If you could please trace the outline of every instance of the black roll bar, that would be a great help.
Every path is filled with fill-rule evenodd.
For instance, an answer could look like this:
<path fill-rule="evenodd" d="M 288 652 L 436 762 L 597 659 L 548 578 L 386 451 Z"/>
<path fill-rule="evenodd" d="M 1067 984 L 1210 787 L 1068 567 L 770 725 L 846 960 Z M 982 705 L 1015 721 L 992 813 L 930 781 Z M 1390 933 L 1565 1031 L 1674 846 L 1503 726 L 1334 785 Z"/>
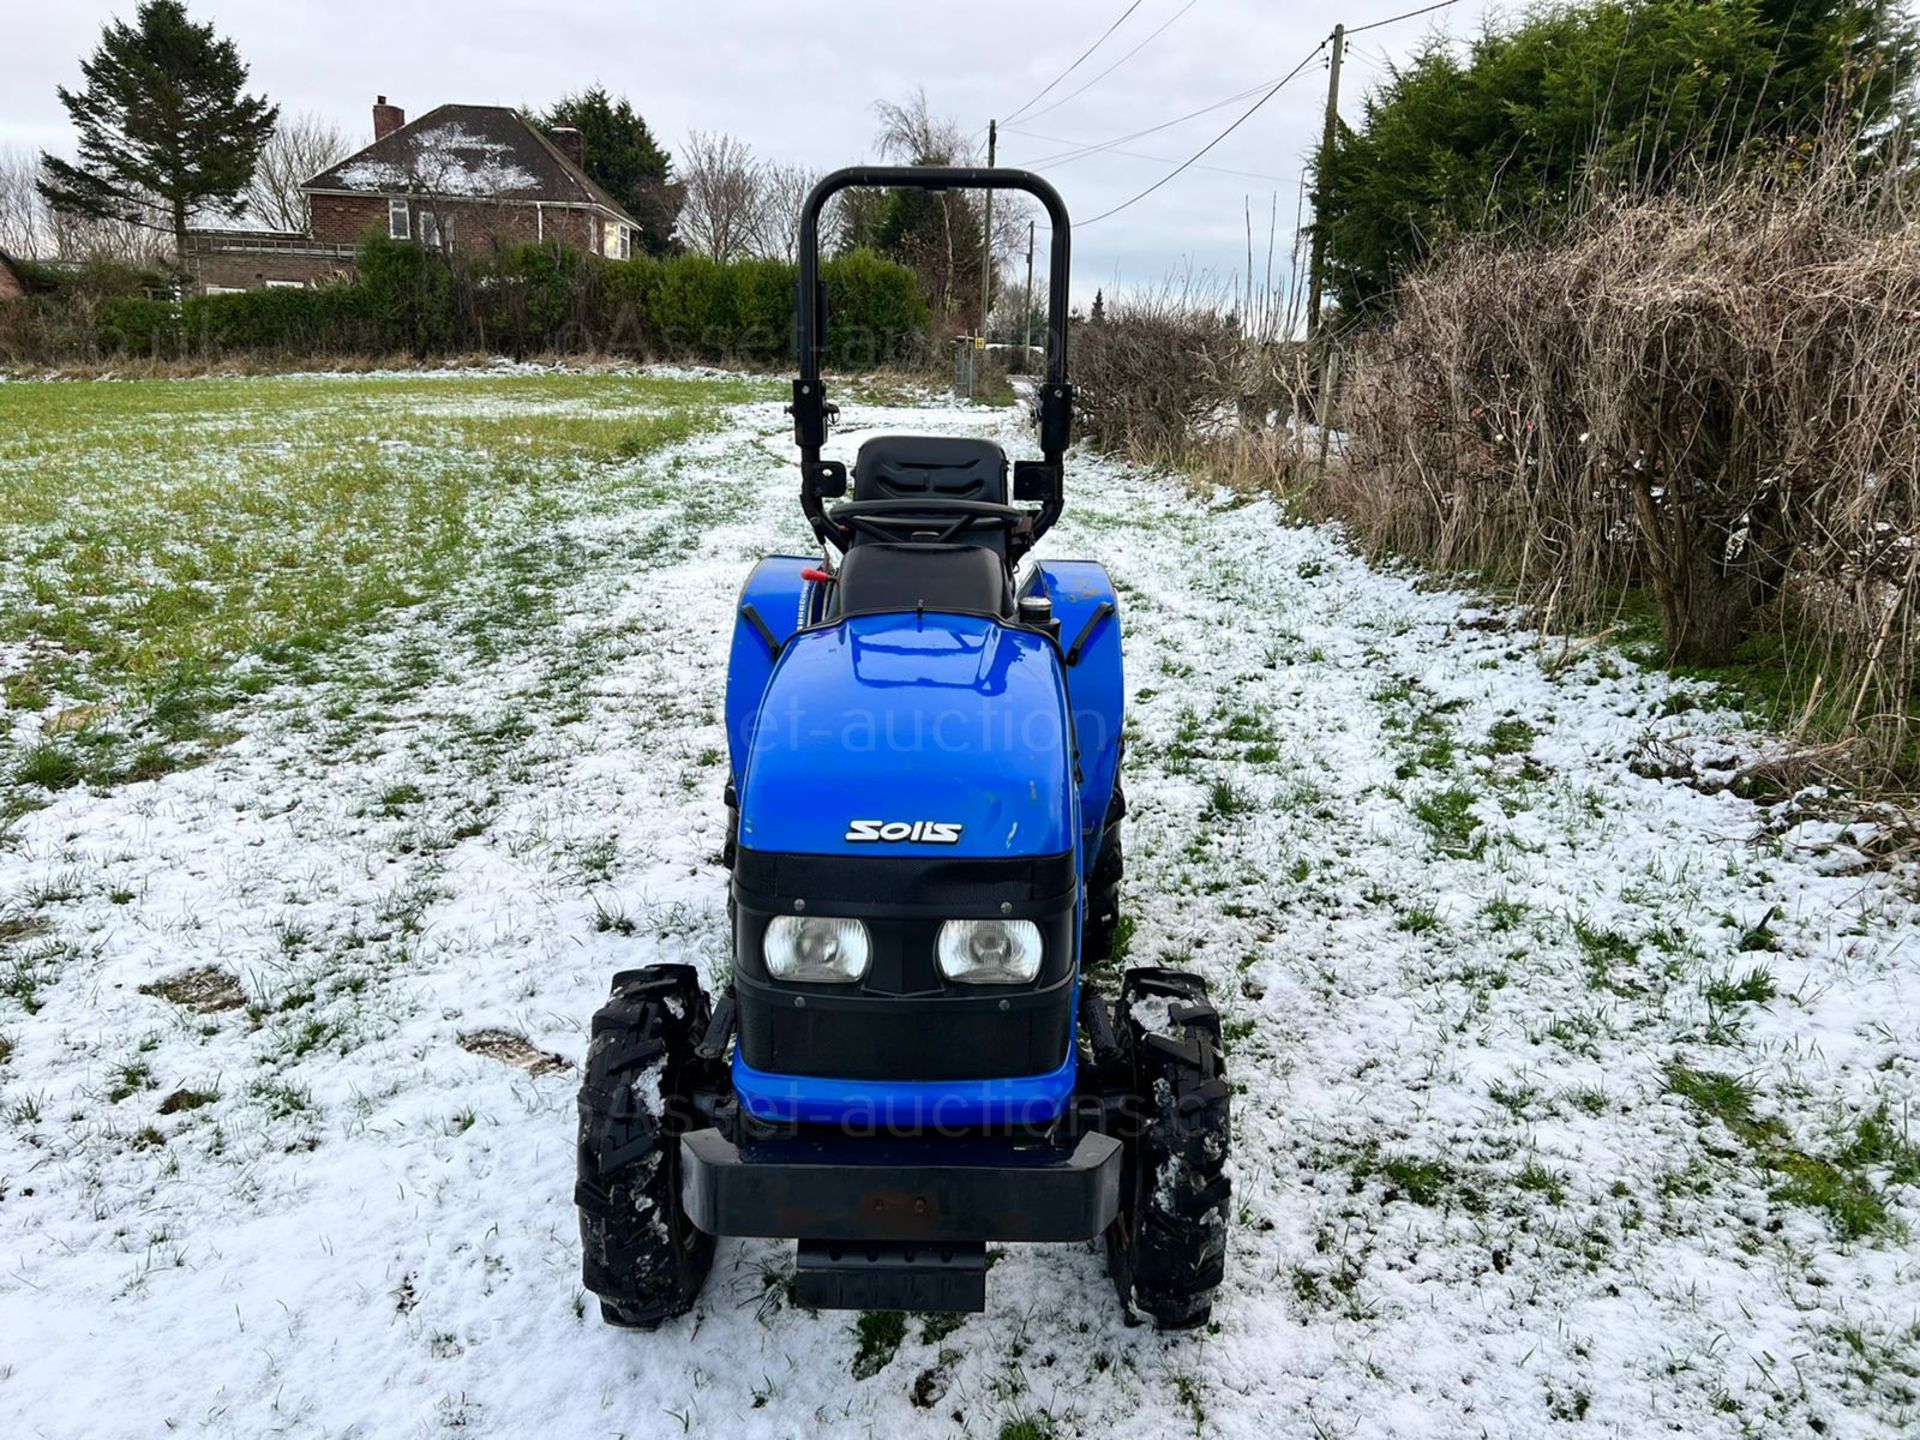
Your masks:
<path fill-rule="evenodd" d="M 1023 549 L 1052 526 L 1063 508 L 1063 457 L 1071 436 L 1072 388 L 1067 379 L 1068 301 L 1071 226 L 1065 204 L 1050 182 L 1022 169 L 971 167 L 855 166 L 832 172 L 818 182 L 808 196 L 800 217 L 795 315 L 795 345 L 798 367 L 790 409 L 801 454 L 803 508 L 817 537 L 844 540 L 823 512 L 822 497 L 845 493 L 847 479 L 844 465 L 819 459 L 830 420 L 837 416 L 837 408 L 827 403 L 819 371 L 825 348 L 826 309 L 824 289 L 819 276 L 819 220 L 826 204 L 837 192 L 851 188 L 976 189 L 1020 190 L 1035 196 L 1047 210 L 1051 225 L 1045 379 L 1039 397 L 1040 440 L 1047 476 L 1034 476 L 1043 494 L 1023 493 L 1025 461 L 1016 467 L 1016 495 L 1043 501 L 1024 535 Z"/>

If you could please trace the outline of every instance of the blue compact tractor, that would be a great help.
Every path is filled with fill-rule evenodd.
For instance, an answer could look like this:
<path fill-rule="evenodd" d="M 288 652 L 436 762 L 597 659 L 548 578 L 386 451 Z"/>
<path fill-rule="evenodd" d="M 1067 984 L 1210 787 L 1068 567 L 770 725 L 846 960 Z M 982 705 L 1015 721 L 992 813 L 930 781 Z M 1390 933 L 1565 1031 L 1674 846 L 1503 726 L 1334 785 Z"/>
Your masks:
<path fill-rule="evenodd" d="M 1037 175 L 1004 169 L 870 167 L 837 171 L 812 190 L 801 217 L 792 408 L 806 514 L 827 555 L 765 558 L 748 577 L 736 611 L 727 688 L 731 972 L 713 1001 L 690 966 L 660 965 L 618 973 L 593 1025 L 579 1104 L 577 1191 L 586 1283 L 610 1324 L 649 1329 L 693 1307 L 721 1235 L 795 1239 L 794 1299 L 805 1307 L 964 1311 L 984 1309 L 989 1245 L 1104 1241 L 1107 1266 L 1126 1311 L 1173 1329 L 1205 1323 L 1223 1270 L 1228 1217 L 1229 1098 L 1218 1017 L 1199 978 L 1171 969 L 1128 969 L 1111 1006 L 1100 987 L 1114 960 L 1122 875 L 1122 625 L 1114 589 L 1101 564 L 1038 558 L 1034 549 L 1061 513 L 1072 399 L 1067 377 L 1069 221 L 1058 193 Z M 836 413 L 820 381 L 827 307 L 818 264 L 818 219 L 835 192 L 860 187 L 1021 189 L 1039 198 L 1052 222 L 1046 374 L 1036 393 L 1040 459 L 1009 462 L 1000 445 L 982 439 L 879 436 L 864 441 L 851 468 L 821 454 Z"/>

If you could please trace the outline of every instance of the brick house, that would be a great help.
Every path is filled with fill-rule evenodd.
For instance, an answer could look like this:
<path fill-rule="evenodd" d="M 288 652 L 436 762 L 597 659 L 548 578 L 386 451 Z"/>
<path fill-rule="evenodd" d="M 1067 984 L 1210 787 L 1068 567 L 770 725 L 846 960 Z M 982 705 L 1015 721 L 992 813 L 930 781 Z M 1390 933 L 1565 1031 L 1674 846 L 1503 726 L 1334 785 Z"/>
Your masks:
<path fill-rule="evenodd" d="M 307 233 L 195 230 L 189 240 L 195 280 L 208 289 L 320 283 L 352 272 L 355 248 L 371 232 L 457 251 L 507 243 L 553 241 L 613 259 L 627 259 L 638 239 L 638 222 L 584 173 L 581 135 L 565 127 L 547 136 L 508 106 L 442 105 L 411 122 L 381 95 L 373 108 L 373 143 L 301 185 L 311 211 Z"/>
<path fill-rule="evenodd" d="M 199 289 L 214 292 L 285 286 L 303 287 L 351 277 L 355 271 L 353 245 L 321 244 L 305 233 L 269 230 L 195 228 L 189 230 L 187 238 L 187 265 Z"/>

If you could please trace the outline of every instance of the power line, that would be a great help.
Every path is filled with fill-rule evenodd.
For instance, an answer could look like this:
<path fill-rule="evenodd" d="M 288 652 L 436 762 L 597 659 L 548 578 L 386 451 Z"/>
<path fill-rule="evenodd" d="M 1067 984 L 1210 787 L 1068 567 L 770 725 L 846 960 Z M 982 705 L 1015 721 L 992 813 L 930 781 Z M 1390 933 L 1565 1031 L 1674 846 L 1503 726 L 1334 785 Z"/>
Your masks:
<path fill-rule="evenodd" d="M 1287 84 L 1305 70 L 1329 43 L 1324 39 L 1290 71 L 1271 86 L 1258 100 L 1204 146 L 1159 180 L 1120 204 L 1076 224 L 1077 229 L 1115 215 L 1150 195 L 1188 169 L 1260 109 Z"/>
<path fill-rule="evenodd" d="M 1275 82 L 1261 82 L 1221 100 L 1156 125 L 1100 143 L 1083 146 L 1029 162 L 1032 166 L 1066 164 L 1116 147 L 1222 108 L 1259 93 Z M 1436 3 L 1347 30 L 1348 38 L 1362 30 L 1371 30 L 1457 5 L 1460 0 L 1440 0 Z"/>
<path fill-rule="evenodd" d="M 1198 165 L 1193 168 L 1248 178 L 1291 184 L 1300 178 L 1296 175 L 1285 176 L 1219 166 Z M 1109 145 L 1100 149 L 1102 153 L 1161 164 L 1174 164 L 1173 160 L 1165 156 L 1120 149 Z M 1003 127 L 1013 133 L 1059 145 L 1073 146 L 1079 143 L 1060 137 L 1046 135 L 1016 127 Z M 1030 165 L 1038 165 L 1046 162 L 1033 160 Z"/>
<path fill-rule="evenodd" d="M 1384 19 L 1353 27 L 1346 32 L 1349 37 L 1366 31 L 1449 8 L 1460 0 L 1439 0 L 1439 2 Z"/>
<path fill-rule="evenodd" d="M 1200 0 L 1188 0 L 1187 4 L 1152 32 L 1138 44 L 1079 88 L 1049 105 L 1026 116 L 1029 120 L 1041 117 L 1063 106 L 1084 93 L 1136 55 L 1195 6 Z"/>
<path fill-rule="evenodd" d="M 1259 93 L 1273 82 L 1260 83 L 1213 103 L 1156 125 L 1100 143 L 1088 145 L 1030 162 L 1035 165 L 1064 164 L 1102 152 L 1225 107 Z"/>
<path fill-rule="evenodd" d="M 1304 71 L 1321 52 L 1326 49 L 1331 37 L 1324 39 L 1292 69 L 1264 90 L 1259 99 L 1209 142 L 1159 180 L 1123 202 L 1086 220 L 1076 222 L 1078 226 L 1085 226 L 1107 218 L 1124 210 L 1153 193 L 1189 168 L 1193 167 L 1201 158 L 1230 135 L 1263 106 L 1282 88 Z M 1262 86 L 1256 86 L 1240 93 L 1157 125 L 1096 145 L 1086 146 L 1031 162 L 1033 166 L 1066 164 L 1099 153 L 1116 150 L 1120 146 L 1147 135 L 1155 133 L 1238 101 L 1261 90 Z M 1438 2 L 1361 25 L 1345 31 L 1347 37 L 1403 21 L 1450 8 L 1460 0 L 1436 0 Z M 1128 9 L 1106 33 L 1110 34 L 1137 7 L 1137 3 Z M 1044 90 L 1008 119 L 1016 118 L 1045 94 Z M 1096 41 L 1086 54 L 1090 54 L 1102 41 Z M 1074 68 L 1070 66 L 1068 72 L 1063 72 L 1061 79 Z"/>
<path fill-rule="evenodd" d="M 1010 119 L 1017 118 L 1054 88 L 1097 50 L 1102 43 L 1138 8 L 1142 0 L 1132 0 L 1132 2 L 1101 36 L 1052 81 L 1028 101 L 1005 118 Z"/>

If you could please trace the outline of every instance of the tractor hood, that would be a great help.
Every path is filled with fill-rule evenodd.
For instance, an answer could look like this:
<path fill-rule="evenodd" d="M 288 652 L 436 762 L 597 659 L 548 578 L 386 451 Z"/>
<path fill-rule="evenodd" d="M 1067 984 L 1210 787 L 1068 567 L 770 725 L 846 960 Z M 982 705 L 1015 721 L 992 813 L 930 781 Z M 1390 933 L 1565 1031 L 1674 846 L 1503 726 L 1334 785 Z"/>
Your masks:
<path fill-rule="evenodd" d="M 800 632 L 779 657 L 754 726 L 740 794 L 740 842 L 756 852 L 985 858 L 1057 855 L 1073 849 L 1075 828 L 1072 743 L 1066 693 L 1056 652 L 1045 637 L 978 617 L 905 613 L 857 616 L 832 627 Z"/>

